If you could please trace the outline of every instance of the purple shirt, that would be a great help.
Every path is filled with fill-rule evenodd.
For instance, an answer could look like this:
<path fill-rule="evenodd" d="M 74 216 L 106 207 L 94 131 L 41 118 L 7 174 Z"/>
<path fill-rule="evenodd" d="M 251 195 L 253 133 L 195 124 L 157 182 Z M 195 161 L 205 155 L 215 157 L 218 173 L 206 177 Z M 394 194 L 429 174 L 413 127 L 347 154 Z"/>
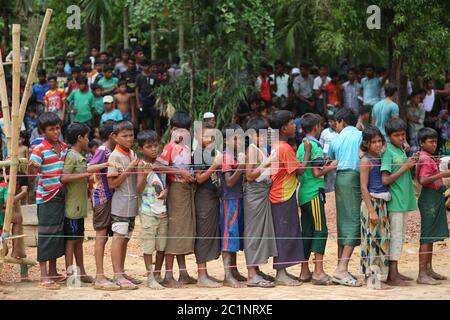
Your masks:
<path fill-rule="evenodd" d="M 93 207 L 103 204 L 112 199 L 112 192 L 109 187 L 107 179 L 107 169 L 103 169 L 100 173 L 94 175 L 93 189 L 91 194 L 92 198 Z M 89 162 L 89 165 L 93 165 L 100 164 L 107 162 L 111 152 L 106 146 L 102 145 L 97 150 L 93 157 Z"/>

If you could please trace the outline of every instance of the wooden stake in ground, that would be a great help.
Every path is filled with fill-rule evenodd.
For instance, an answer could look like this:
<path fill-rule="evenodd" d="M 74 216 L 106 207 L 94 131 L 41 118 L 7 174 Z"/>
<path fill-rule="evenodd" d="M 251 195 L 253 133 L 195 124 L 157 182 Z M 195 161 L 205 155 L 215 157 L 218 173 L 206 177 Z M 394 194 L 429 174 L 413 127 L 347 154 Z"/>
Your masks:
<path fill-rule="evenodd" d="M 21 28 L 19 24 L 14 24 L 12 29 L 13 45 L 13 71 L 12 102 L 11 125 L 11 150 L 8 150 L 11 162 L 8 187 L 8 194 L 4 224 L 4 228 L 3 232 L 7 238 L 10 234 L 11 228 L 12 212 L 14 205 L 14 200 L 16 189 L 18 162 L 19 131 L 20 129 L 19 115 L 20 99 L 20 32 Z"/>

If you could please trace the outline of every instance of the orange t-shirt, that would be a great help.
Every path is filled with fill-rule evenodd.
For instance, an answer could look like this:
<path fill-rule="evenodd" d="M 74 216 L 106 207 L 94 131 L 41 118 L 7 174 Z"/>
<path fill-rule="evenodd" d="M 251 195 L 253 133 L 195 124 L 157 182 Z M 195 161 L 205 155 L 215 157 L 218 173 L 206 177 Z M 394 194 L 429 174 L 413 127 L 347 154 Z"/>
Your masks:
<path fill-rule="evenodd" d="M 51 113 L 52 112 L 62 111 L 65 100 L 66 99 L 64 90 L 59 88 L 55 89 L 57 90 L 48 90 L 45 95 L 44 97 L 44 101 L 48 104 L 48 109 Z"/>
<path fill-rule="evenodd" d="M 327 92 L 328 100 L 328 104 L 335 105 L 339 104 L 339 98 L 338 85 L 330 81 L 326 86 L 325 85 L 324 91 Z"/>
<path fill-rule="evenodd" d="M 272 185 L 269 196 L 271 203 L 275 204 L 285 202 L 291 198 L 295 192 L 297 187 L 298 181 L 296 174 L 296 170 L 301 166 L 296 156 L 294 149 L 285 141 L 280 141 L 279 143 L 274 145 L 273 148 L 277 152 L 278 158 L 278 164 L 274 164 L 274 169 L 272 175 Z"/>

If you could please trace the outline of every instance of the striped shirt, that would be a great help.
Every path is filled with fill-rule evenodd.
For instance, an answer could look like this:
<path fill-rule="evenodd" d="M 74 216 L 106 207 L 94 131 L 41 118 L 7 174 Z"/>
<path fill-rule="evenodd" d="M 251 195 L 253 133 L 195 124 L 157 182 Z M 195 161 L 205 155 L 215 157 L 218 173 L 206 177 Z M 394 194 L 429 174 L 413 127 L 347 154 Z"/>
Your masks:
<path fill-rule="evenodd" d="M 94 179 L 92 193 L 92 201 L 93 207 L 101 205 L 112 199 L 112 192 L 109 187 L 106 172 L 107 174 L 107 169 L 103 169 L 100 174 L 94 175 Z M 89 165 L 93 165 L 100 164 L 108 162 L 109 157 L 112 152 L 106 146 L 102 145 L 96 151 L 92 159 L 90 160 Z"/>
<path fill-rule="evenodd" d="M 38 166 L 38 185 L 36 193 L 36 204 L 42 204 L 52 199 L 56 195 L 63 185 L 61 182 L 61 175 L 63 171 L 64 163 L 68 149 L 66 144 L 61 141 L 59 141 L 61 148 L 60 152 L 56 153 L 54 148 L 45 138 L 41 143 L 34 148 L 30 157 L 30 161 L 34 163 Z"/>

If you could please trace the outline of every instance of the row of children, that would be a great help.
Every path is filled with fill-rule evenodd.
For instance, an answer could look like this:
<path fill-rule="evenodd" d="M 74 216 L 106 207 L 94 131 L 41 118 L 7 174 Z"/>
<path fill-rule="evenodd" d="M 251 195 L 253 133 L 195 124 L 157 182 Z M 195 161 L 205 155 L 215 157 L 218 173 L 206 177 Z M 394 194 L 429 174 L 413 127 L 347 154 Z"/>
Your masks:
<path fill-rule="evenodd" d="M 355 126 L 358 118 L 351 110 L 344 108 L 338 111 L 335 118 L 338 137 L 329 145 L 328 155 L 331 161 L 324 157 L 320 137 L 322 128 L 320 115 L 304 114 L 301 124 L 306 137 L 296 153 L 286 141 L 297 133 L 292 114 L 288 111 L 276 111 L 270 118 L 271 130 L 278 130 L 279 138 L 269 149 L 263 133 L 270 126 L 264 118 L 251 118 L 246 129 L 254 129 L 245 155 L 238 152 L 244 142 L 238 134 L 239 125 L 231 124 L 223 128 L 226 146 L 223 153 L 214 150 L 215 128 L 205 122 L 194 157 L 204 159 L 192 172 L 189 132 L 192 120 L 186 113 L 176 112 L 171 120 L 172 139 L 159 155 L 159 138 L 154 131 L 142 131 L 136 136 L 142 160 L 133 152 L 134 140 L 133 126 L 129 121 L 105 122 L 99 130 L 104 142 L 87 165 L 82 153 L 87 150 L 89 129 L 85 124 L 74 123 L 68 128 L 67 141 L 73 146 L 70 150 L 59 140 L 60 118 L 51 113 L 45 113 L 39 117 L 45 140 L 33 150 L 30 160 L 32 171 L 40 174 L 37 195 L 39 226 L 38 260 L 41 266 L 41 287 L 53 289 L 59 288 L 57 281 L 65 278 L 56 273 L 56 259 L 65 253 L 67 267 L 72 266 L 74 254 L 84 282 L 94 282 L 95 288 L 107 290 L 136 289 L 140 281 L 126 274 L 124 266 L 128 242 L 135 226 L 135 217 L 139 215 L 141 220 L 141 246 L 148 275 L 148 286 L 153 288 L 174 287 L 197 282 L 198 286 L 218 287 L 220 282 L 208 275 L 206 264 L 222 255 L 225 270 L 224 285 L 235 287 L 252 286 L 297 285 L 308 281 L 320 285 L 338 284 L 361 287 L 361 282 L 347 271 L 354 247 L 362 243 L 362 270 L 370 281 L 389 268 L 387 283 L 378 288 L 407 284 L 408 279 L 397 271 L 405 234 L 408 212 L 417 209 L 410 170 L 416 163 L 414 159 L 407 159 L 403 146 L 407 127 L 401 119 L 392 119 L 385 124 L 390 141 L 382 155 L 384 137 L 376 127 L 367 126 L 362 133 Z M 432 157 L 435 133 L 425 128 L 420 138 L 423 151 L 417 164 L 418 179 L 424 186 L 419 202 L 422 224 L 419 283 L 436 284 L 443 278 L 432 270 L 430 250 L 433 242 L 448 237 L 444 201 L 439 180 L 450 173 L 440 174 Z M 323 176 L 337 168 L 336 189 L 337 223 L 339 253 L 338 266 L 330 277 L 323 271 L 323 259 L 328 235 L 324 205 L 325 201 Z M 95 280 L 86 275 L 83 265 L 82 243 L 84 234 L 84 219 L 87 213 L 87 178 L 95 172 L 92 192 L 93 222 L 96 233 L 95 254 L 97 273 Z M 107 279 L 104 272 L 103 260 L 106 241 L 113 235 L 111 250 L 114 280 Z M 198 281 L 191 278 L 187 272 L 185 256 L 195 252 L 198 268 Z M 244 249 L 248 270 L 248 280 L 238 273 L 235 253 Z M 274 258 L 275 278 L 261 272 L 259 266 L 267 263 L 270 257 Z M 288 274 L 287 268 L 301 263 L 303 268 L 299 277 Z M 180 270 L 178 282 L 172 277 L 175 256 Z M 314 251 L 315 272 L 310 272 L 307 261 Z M 212 162 L 204 161 L 205 150 L 214 155 Z M 164 258 L 166 262 L 165 278 L 160 277 Z M 152 254 L 156 251 L 155 267 L 152 271 Z M 300 205 L 301 219 L 297 213 Z"/>

